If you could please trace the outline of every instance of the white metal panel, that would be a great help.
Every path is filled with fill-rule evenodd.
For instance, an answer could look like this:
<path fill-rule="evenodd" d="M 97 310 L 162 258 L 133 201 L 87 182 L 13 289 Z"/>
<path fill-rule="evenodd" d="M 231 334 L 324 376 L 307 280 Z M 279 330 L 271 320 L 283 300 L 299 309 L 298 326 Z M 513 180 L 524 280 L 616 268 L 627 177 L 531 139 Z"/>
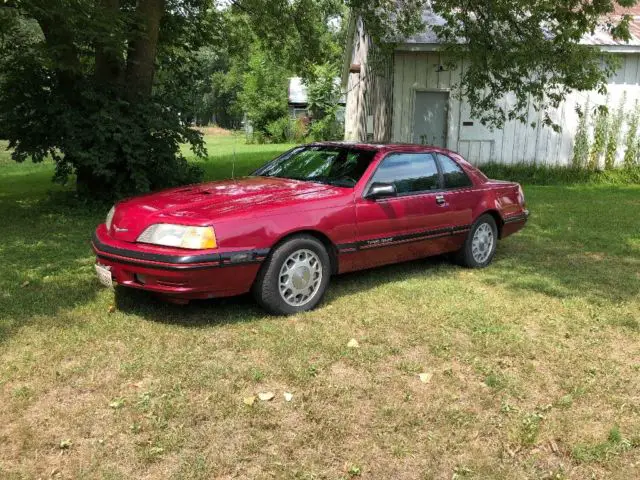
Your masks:
<path fill-rule="evenodd" d="M 571 162 L 574 140 L 579 120 L 575 107 L 583 107 L 588 96 L 591 100 L 591 107 L 607 103 L 607 98 L 594 92 L 572 92 L 559 108 L 549 112 L 552 119 L 562 127 L 560 134 L 542 125 L 543 115 L 530 105 L 527 125 L 517 121 L 507 122 L 502 129 L 493 131 L 480 125 L 477 120 L 470 118 L 470 109 L 466 102 L 460 102 L 452 91 L 449 111 L 448 146 L 475 162 L 495 161 L 508 164 L 520 162 L 567 165 Z M 444 61 L 438 52 L 398 52 L 395 57 L 394 65 L 393 142 L 410 142 L 412 138 L 415 90 L 446 91 L 460 80 L 463 70 L 463 65 L 451 71 L 441 71 L 436 67 Z M 636 100 L 640 100 L 640 54 L 624 55 L 620 71 L 610 80 L 608 105 L 612 114 L 616 110 L 624 92 L 627 92 L 626 113 L 631 113 Z M 506 105 L 516 100 L 509 96 L 503 100 Z M 473 126 L 462 126 L 466 121 L 474 121 Z M 620 162 L 623 155 L 623 147 L 618 152 Z M 532 122 L 536 122 L 536 128 L 530 127 Z M 619 142 L 624 141 L 624 131 Z"/>
<path fill-rule="evenodd" d="M 405 104 L 403 94 L 404 72 L 404 61 L 406 55 L 400 54 L 395 54 L 394 59 L 393 88 L 392 137 L 392 141 L 400 141 L 401 137 L 401 130 L 402 118 L 405 114 Z"/>

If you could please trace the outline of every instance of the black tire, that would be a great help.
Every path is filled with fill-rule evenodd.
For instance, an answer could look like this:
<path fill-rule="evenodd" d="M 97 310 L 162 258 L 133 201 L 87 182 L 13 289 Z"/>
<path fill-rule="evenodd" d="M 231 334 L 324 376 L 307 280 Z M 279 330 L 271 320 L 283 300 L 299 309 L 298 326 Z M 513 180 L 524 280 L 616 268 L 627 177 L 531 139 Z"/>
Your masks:
<path fill-rule="evenodd" d="M 455 262 L 464 267 L 469 268 L 484 268 L 491 264 L 496 253 L 498 238 L 498 229 L 494 218 L 488 214 L 484 214 L 478 218 L 470 230 L 463 246 L 454 256 Z M 482 261 L 478 261 L 473 252 L 473 240 L 476 233 L 480 228 L 486 228 L 485 225 L 490 228 L 492 235 L 492 245 L 488 256 Z"/>
<path fill-rule="evenodd" d="M 290 315 L 314 309 L 321 301 L 326 291 L 332 271 L 330 258 L 324 245 L 315 237 L 308 235 L 298 235 L 287 240 L 274 248 L 260 270 L 252 288 L 253 296 L 262 307 L 270 313 L 277 315 Z M 293 254 L 305 250 L 311 251 L 319 258 L 322 275 L 316 291 L 303 305 L 295 306 L 288 303 L 280 292 L 280 273 L 285 261 Z"/>

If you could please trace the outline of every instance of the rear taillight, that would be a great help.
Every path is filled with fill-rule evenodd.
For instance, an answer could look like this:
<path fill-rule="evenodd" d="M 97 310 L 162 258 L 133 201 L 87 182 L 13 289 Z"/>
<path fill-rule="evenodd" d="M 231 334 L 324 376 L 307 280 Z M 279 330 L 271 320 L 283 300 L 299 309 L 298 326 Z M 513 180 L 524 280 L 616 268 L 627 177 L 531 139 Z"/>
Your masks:
<path fill-rule="evenodd" d="M 520 185 L 518 185 L 518 200 L 521 206 L 524 208 L 526 207 L 526 203 L 524 191 Z"/>

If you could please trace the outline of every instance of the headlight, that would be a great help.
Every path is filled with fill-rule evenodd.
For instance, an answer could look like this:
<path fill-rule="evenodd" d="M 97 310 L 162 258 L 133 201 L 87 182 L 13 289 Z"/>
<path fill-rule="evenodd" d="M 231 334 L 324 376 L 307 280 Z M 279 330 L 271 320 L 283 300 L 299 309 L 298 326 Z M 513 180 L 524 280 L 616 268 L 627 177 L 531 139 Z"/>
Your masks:
<path fill-rule="evenodd" d="M 200 249 L 200 250 L 217 248 L 217 244 L 214 229 L 211 227 L 197 227 L 166 224 L 157 224 L 149 227 L 137 238 L 137 242 L 157 245 L 190 249 Z"/>
<path fill-rule="evenodd" d="M 113 206 L 108 213 L 106 219 L 106 227 L 108 231 L 112 229 L 111 228 L 115 212 L 115 206 Z"/>

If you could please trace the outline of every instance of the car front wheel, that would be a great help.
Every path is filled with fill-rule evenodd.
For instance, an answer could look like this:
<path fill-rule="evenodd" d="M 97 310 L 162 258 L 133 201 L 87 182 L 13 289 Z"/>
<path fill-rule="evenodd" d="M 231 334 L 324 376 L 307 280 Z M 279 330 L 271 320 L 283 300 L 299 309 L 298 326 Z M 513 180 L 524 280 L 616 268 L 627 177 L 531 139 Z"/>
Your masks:
<path fill-rule="evenodd" d="M 301 235 L 292 238 L 276 247 L 261 269 L 253 288 L 253 294 L 259 304 L 271 313 L 279 315 L 288 315 L 311 310 L 317 306 L 326 291 L 331 273 L 330 258 L 323 244 L 314 237 L 307 235 Z"/>
<path fill-rule="evenodd" d="M 488 214 L 484 214 L 473 225 L 466 239 L 463 247 L 456 255 L 456 260 L 459 264 L 468 268 L 483 268 L 487 266 L 492 262 L 497 248 L 498 236 L 498 230 L 494 218 Z"/>

